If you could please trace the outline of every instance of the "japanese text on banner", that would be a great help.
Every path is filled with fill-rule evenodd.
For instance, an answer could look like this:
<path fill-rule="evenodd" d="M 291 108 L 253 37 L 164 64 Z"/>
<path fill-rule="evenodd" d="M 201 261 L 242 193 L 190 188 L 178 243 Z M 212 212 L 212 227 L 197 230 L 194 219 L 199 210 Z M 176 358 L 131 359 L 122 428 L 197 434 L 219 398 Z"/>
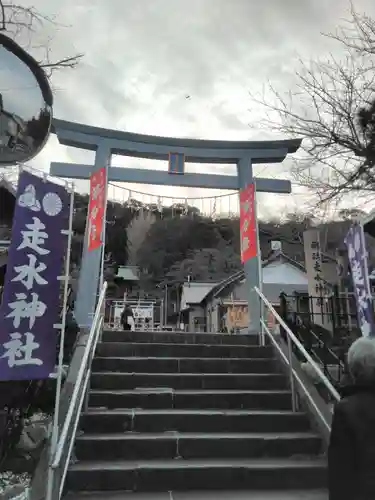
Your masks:
<path fill-rule="evenodd" d="M 102 238 L 101 234 L 102 232 L 104 212 L 106 175 L 105 168 L 100 168 L 91 174 L 90 179 L 90 188 L 89 211 L 88 251 L 96 249 L 102 244 Z"/>
<path fill-rule="evenodd" d="M 316 232 L 316 237 L 311 243 L 311 257 L 313 262 L 314 278 L 315 287 L 314 288 L 314 297 L 312 298 L 320 309 L 323 305 L 323 298 L 328 292 L 325 279 L 324 281 L 322 264 L 323 264 L 320 242 L 320 236 L 318 232 Z"/>
<path fill-rule="evenodd" d="M 47 378 L 55 366 L 57 333 L 53 326 L 58 322 L 59 313 L 60 277 L 65 249 L 65 238 L 61 233 L 67 224 L 69 199 L 65 188 L 39 178 L 24 171 L 19 178 L 16 206 L 13 220 L 12 239 L 8 254 L 7 271 L 0 313 L 0 380 L 27 380 Z"/>
<path fill-rule="evenodd" d="M 241 248 L 241 262 L 243 263 L 257 255 L 257 241 L 256 232 L 255 209 L 254 205 L 255 201 L 255 188 L 254 184 L 248 184 L 245 188 L 240 191 L 240 226 Z"/>
<path fill-rule="evenodd" d="M 349 230 L 345 239 L 345 243 L 347 247 L 348 255 L 352 278 L 354 291 L 356 296 L 358 321 L 363 336 L 375 335 L 374 326 L 374 316 L 371 290 L 368 276 L 367 261 L 367 256 L 363 228 L 360 224 L 354 224 Z"/>

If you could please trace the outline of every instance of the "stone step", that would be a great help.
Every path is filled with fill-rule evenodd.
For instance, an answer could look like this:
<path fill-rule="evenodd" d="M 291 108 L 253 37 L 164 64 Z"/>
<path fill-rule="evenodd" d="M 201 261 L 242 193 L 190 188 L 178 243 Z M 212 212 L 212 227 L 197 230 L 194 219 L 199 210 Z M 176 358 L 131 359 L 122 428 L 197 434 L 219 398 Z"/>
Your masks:
<path fill-rule="evenodd" d="M 321 439 L 315 434 L 309 433 L 181 433 L 173 432 L 139 434 L 134 432 L 113 434 L 86 434 L 77 438 L 75 444 L 75 454 L 78 460 L 126 460 L 181 459 L 185 460 L 196 459 L 224 459 L 279 458 L 295 456 L 311 456 L 318 455 L 321 451 Z"/>
<path fill-rule="evenodd" d="M 260 391 L 258 390 L 181 390 L 144 389 L 144 390 L 111 391 L 99 390 L 91 390 L 89 400 L 90 406 L 112 409 L 121 408 L 166 409 L 170 408 L 179 409 L 237 409 L 270 410 L 291 410 L 291 392 L 287 390 Z"/>
<path fill-rule="evenodd" d="M 109 410 L 89 410 L 89 411 L 81 417 L 80 428 L 86 433 L 116 433 L 129 431 L 136 432 L 165 432 L 169 431 L 190 432 L 303 432 L 309 431 L 310 425 L 307 415 L 300 413 L 294 413 L 290 411 L 259 411 L 237 410 L 177 410 L 173 409 L 167 410 Z"/>
<path fill-rule="evenodd" d="M 274 389 L 286 389 L 288 381 L 283 374 L 255 374 L 205 373 L 125 373 L 102 372 L 91 374 L 91 389 L 120 390 L 134 389 L 141 388 L 169 388 L 177 390 L 181 389 L 226 389 L 247 390 L 256 389 L 260 390 L 265 389 L 269 390 Z"/>
<path fill-rule="evenodd" d="M 78 462 L 70 468 L 67 478 L 67 490 L 80 491 L 118 491 L 122 490 L 142 492 L 149 491 L 223 490 L 248 489 L 256 490 L 313 489 L 326 488 L 326 462 L 321 458 L 311 459 L 295 458 L 297 459 L 212 460 L 184 460 L 112 461 Z"/>
<path fill-rule="evenodd" d="M 250 490 L 236 491 L 209 491 L 177 492 L 146 493 L 118 492 L 94 492 L 68 493 L 65 498 L 69 500 L 328 500 L 328 492 L 325 490 L 296 490 L 274 491 L 248 491 Z"/>
<path fill-rule="evenodd" d="M 145 343 L 159 343 L 202 344 L 237 345 L 253 345 L 255 346 L 259 344 L 259 337 L 255 335 L 232 335 L 217 333 L 199 333 L 155 331 L 146 331 L 142 332 L 138 331 L 104 330 L 102 340 L 105 342 L 122 342 Z"/>
<path fill-rule="evenodd" d="M 279 371 L 279 362 L 275 359 L 266 359 L 256 358 L 252 359 L 236 358 L 229 359 L 217 358 L 186 358 L 134 357 L 97 357 L 93 360 L 92 371 L 97 372 L 105 371 L 143 373 L 147 372 L 152 373 L 273 373 Z"/>
<path fill-rule="evenodd" d="M 185 373 L 132 373 L 110 372 L 98 372 L 91 375 L 91 388 L 96 389 L 120 390 L 150 388 L 154 389 L 159 388 L 177 390 L 209 390 L 213 389 L 232 390 L 263 390 L 286 389 L 288 386 L 288 381 L 282 374 L 274 373 Z"/>
<path fill-rule="evenodd" d="M 132 356 L 143 357 L 148 357 L 179 358 L 186 357 L 191 358 L 193 357 L 200 358 L 273 358 L 274 354 L 271 346 L 267 346 L 261 347 L 257 346 L 237 345 L 218 345 L 196 344 L 149 343 L 105 342 L 100 342 L 97 348 L 97 357 L 128 357 Z"/>

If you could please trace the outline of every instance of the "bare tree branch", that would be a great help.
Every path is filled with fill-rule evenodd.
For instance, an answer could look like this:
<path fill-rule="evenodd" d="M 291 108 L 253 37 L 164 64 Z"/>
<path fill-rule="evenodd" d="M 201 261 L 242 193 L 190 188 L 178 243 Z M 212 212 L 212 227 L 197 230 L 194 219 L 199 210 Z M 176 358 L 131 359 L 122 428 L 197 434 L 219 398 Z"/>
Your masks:
<path fill-rule="evenodd" d="M 352 7 L 352 18 L 334 34 L 326 35 L 343 45 L 344 49 L 343 57 L 339 59 L 331 55 L 325 60 L 305 62 L 300 60 L 301 68 L 296 77 L 296 90 L 283 94 L 271 85 L 261 99 L 251 97 L 266 110 L 266 118 L 262 123 L 267 127 L 291 137 L 303 137 L 302 152 L 299 158 L 294 160 L 293 175 L 296 182 L 313 190 L 319 197 L 321 204 L 339 198 L 355 191 L 358 196 L 374 194 L 375 186 L 375 20 L 365 15 L 358 15 Z M 373 109 L 374 120 L 369 115 L 368 108 Z"/>
<path fill-rule="evenodd" d="M 52 59 L 51 55 L 50 44 L 51 40 L 47 40 L 43 46 L 34 46 L 32 42 L 35 35 L 44 25 L 49 24 L 58 27 L 63 27 L 53 19 L 42 14 L 33 7 L 25 7 L 11 1 L 7 2 L 0 0 L 1 29 L 10 37 L 14 39 L 20 39 L 20 45 L 24 46 L 27 50 L 43 49 L 45 55 L 42 60 L 38 61 L 41 67 L 45 68 L 48 76 L 55 70 L 69 68 L 75 68 L 83 56 L 82 54 L 77 54 L 58 60 Z"/>
<path fill-rule="evenodd" d="M 365 14 L 360 14 L 356 11 L 352 1 L 351 2 L 351 19 L 347 21 L 334 33 L 324 35 L 335 40 L 342 44 L 346 47 L 354 50 L 360 54 L 366 53 L 369 55 L 375 55 L 375 27 L 374 20 Z"/>

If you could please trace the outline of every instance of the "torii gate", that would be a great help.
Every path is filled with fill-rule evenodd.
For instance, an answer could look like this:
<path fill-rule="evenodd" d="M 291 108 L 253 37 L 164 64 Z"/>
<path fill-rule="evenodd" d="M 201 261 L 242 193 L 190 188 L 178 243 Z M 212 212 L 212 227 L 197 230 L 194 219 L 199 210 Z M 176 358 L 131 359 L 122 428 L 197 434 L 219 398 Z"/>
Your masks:
<path fill-rule="evenodd" d="M 102 167 L 107 168 L 107 183 L 111 181 L 157 185 L 234 190 L 240 190 L 255 182 L 256 192 L 281 193 L 291 193 L 291 181 L 277 179 L 253 178 L 252 165 L 256 163 L 273 163 L 282 162 L 288 154 L 296 152 L 301 144 L 301 139 L 269 141 L 224 141 L 161 137 L 130 133 L 101 128 L 55 119 L 53 123 L 53 130 L 61 144 L 82 149 L 96 152 L 94 165 L 52 162 L 50 169 L 51 174 L 59 177 L 88 180 L 93 170 Z M 168 161 L 170 152 L 184 155 L 186 162 L 237 164 L 237 175 L 180 173 L 184 175 L 172 175 L 168 172 L 133 168 L 111 167 L 110 162 L 112 154 Z M 86 223 L 86 232 L 79 279 L 75 312 L 77 321 L 80 326 L 90 325 L 96 302 L 101 269 L 101 252 L 105 250 L 102 246 L 88 252 L 87 247 L 88 236 Z M 260 285 L 259 262 L 260 254 L 245 261 L 244 267 L 248 292 L 249 332 L 258 332 L 260 328 L 261 301 L 253 288 Z"/>

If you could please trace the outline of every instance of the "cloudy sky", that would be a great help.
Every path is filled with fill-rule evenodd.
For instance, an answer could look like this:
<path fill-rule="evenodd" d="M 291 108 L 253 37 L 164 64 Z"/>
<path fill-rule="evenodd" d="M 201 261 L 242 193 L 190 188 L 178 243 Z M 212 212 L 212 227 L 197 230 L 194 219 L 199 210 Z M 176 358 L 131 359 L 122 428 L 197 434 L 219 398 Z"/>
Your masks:
<path fill-rule="evenodd" d="M 260 93 L 269 80 L 281 92 L 293 88 L 300 58 L 318 58 L 341 49 L 320 34 L 332 31 L 348 16 L 349 2 L 344 0 L 108 0 L 20 0 L 23 5 L 33 5 L 41 12 L 55 19 L 61 26 L 46 25 L 35 34 L 32 45 L 37 46 L 49 38 L 52 56 L 56 59 L 82 52 L 84 57 L 78 68 L 54 73 L 52 81 L 55 97 L 55 117 L 103 127 L 149 134 L 218 139 L 258 139 L 271 137 L 257 127 L 264 111 L 250 99 L 249 92 Z M 59 146 L 56 139 L 52 136 L 47 146 L 34 162 L 35 167 L 48 170 L 50 160 L 92 163 L 93 154 Z M 167 169 L 163 163 L 123 157 L 113 159 L 113 165 Z M 281 165 L 258 166 L 255 172 L 268 177 L 288 177 L 288 162 Z M 288 205 L 288 212 L 301 205 L 304 197 L 297 189 L 294 197 L 278 196 L 278 211 Z M 260 213 L 267 215 L 275 212 L 275 195 L 260 195 Z M 375 2 L 371 0 L 354 0 L 355 9 L 375 16 Z M 175 196 L 210 196 L 210 191 L 175 189 Z M 205 165 L 200 171 L 219 169 L 234 173 L 236 168 Z M 142 191 L 159 194 L 160 189 L 148 186 L 132 186 Z M 161 191 L 166 195 L 171 193 L 170 187 Z M 187 168 L 193 171 L 199 167 L 192 165 Z"/>

